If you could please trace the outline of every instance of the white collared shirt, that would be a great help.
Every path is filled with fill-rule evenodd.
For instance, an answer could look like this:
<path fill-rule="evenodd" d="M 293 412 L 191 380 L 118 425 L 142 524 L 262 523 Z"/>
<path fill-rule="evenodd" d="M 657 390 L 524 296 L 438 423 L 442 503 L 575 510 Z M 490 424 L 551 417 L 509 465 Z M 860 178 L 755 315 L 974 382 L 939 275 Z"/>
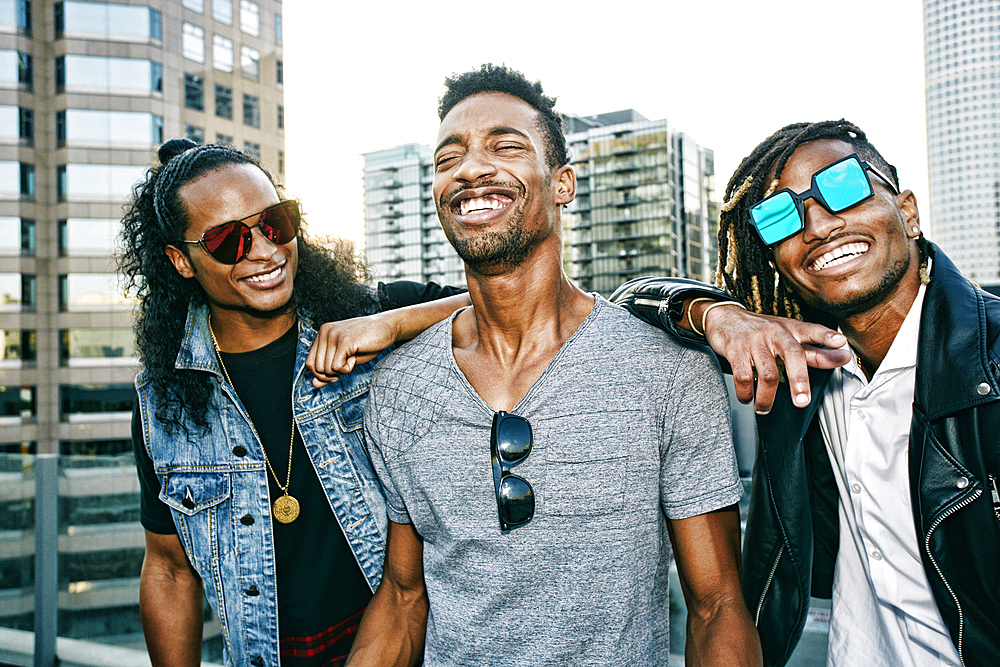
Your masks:
<path fill-rule="evenodd" d="M 912 412 L 919 326 L 925 287 L 921 285 L 915 300 L 880 367 L 869 383 L 853 358 L 849 365 L 836 369 L 820 410 L 820 424 L 839 492 L 840 541 L 834 576 L 828 659 L 828 667 L 868 667 L 872 665 L 930 667 L 959 665 L 959 657 L 934 601 L 921 560 L 910 499 L 908 461 L 908 439 Z"/>

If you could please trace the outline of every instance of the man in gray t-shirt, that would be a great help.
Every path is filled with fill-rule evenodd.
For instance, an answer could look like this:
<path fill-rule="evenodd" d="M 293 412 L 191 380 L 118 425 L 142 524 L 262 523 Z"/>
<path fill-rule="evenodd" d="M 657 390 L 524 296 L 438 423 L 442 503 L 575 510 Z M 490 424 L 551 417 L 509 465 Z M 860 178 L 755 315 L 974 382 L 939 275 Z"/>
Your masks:
<path fill-rule="evenodd" d="M 388 501 L 390 527 L 382 582 L 364 616 L 349 662 L 355 665 L 413 664 L 425 648 L 425 665 L 666 665 L 668 653 L 668 567 L 673 550 L 689 610 L 686 652 L 689 664 L 758 665 L 760 645 L 739 586 L 739 518 L 734 506 L 741 494 L 730 438 L 728 405 L 716 361 L 705 353 L 683 347 L 600 297 L 582 292 L 562 273 L 560 207 L 573 199 L 576 183 L 552 100 L 517 72 L 490 65 L 447 81 L 435 160 L 434 195 L 444 232 L 465 262 L 472 304 L 390 355 L 375 372 L 364 421 L 367 445 Z"/>

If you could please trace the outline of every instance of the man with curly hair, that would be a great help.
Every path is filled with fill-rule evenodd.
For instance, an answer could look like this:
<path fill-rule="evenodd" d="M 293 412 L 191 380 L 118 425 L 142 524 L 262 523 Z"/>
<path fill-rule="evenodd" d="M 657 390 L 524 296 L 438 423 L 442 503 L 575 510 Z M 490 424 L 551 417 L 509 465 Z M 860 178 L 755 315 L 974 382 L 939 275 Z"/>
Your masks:
<path fill-rule="evenodd" d="M 666 280 L 642 279 L 623 287 L 618 296 L 641 316 L 692 340 L 707 341 L 730 362 L 743 398 L 753 396 L 755 374 L 768 396 L 757 401 L 759 438 L 744 545 L 744 594 L 758 626 L 766 665 L 778 667 L 787 662 L 801 635 L 812 596 L 833 599 L 827 664 L 833 666 L 996 665 L 1000 648 L 1000 300 L 966 280 L 941 250 L 924 238 L 914 193 L 900 187 L 896 172 L 857 126 L 843 120 L 787 125 L 760 144 L 742 163 L 728 184 L 720 222 L 718 284 L 747 309 L 717 307 L 727 295 Z M 816 369 L 776 395 L 776 358 L 812 339 L 842 350 L 809 351 Z M 840 334 L 815 328 L 817 323 L 840 329 Z"/>
<path fill-rule="evenodd" d="M 583 293 L 562 272 L 561 207 L 574 199 L 576 183 L 553 99 L 515 70 L 488 65 L 450 79 L 441 104 L 433 190 L 440 223 L 464 262 L 472 304 L 383 360 L 375 373 L 365 421 L 366 440 L 386 496 L 390 522 L 384 578 L 362 622 L 350 663 L 372 665 L 411 665 L 425 648 L 425 665 L 666 665 L 669 658 L 668 564 L 674 554 L 689 611 L 685 651 L 690 665 L 758 665 L 757 637 L 739 591 L 739 519 L 735 504 L 742 493 L 731 441 L 728 403 L 718 366 L 707 352 L 687 349 L 594 294 Z"/>
<path fill-rule="evenodd" d="M 148 171 L 123 219 L 121 268 L 140 302 L 136 328 L 142 371 L 136 379 L 138 401 L 133 420 L 133 439 L 141 487 L 141 520 L 146 530 L 146 552 L 140 580 L 140 610 L 151 661 L 156 667 L 200 664 L 204 595 L 220 621 L 225 664 L 240 667 L 341 664 L 350 648 L 359 619 L 381 577 L 387 521 L 384 502 L 359 433 L 375 351 L 385 339 L 406 339 L 468 301 L 464 296 L 392 311 L 454 292 L 431 284 L 393 283 L 372 290 L 363 284 L 367 272 L 348 243 L 324 247 L 306 237 L 299 202 L 283 199 L 271 176 L 252 158 L 231 147 L 172 140 L 159 148 L 160 167 Z M 318 324 L 384 312 L 353 329 L 350 323 L 320 341 L 339 350 L 315 377 L 304 369 Z"/>

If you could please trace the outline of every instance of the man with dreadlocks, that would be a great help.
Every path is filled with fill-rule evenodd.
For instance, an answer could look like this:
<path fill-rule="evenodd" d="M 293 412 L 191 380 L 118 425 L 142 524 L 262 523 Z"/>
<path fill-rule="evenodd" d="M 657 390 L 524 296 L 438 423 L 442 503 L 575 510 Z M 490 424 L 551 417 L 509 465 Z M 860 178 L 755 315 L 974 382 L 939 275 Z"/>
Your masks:
<path fill-rule="evenodd" d="M 387 526 L 385 504 L 359 433 L 373 362 L 366 363 L 385 339 L 408 338 L 468 301 L 464 295 L 394 311 L 361 325 L 323 333 L 322 342 L 342 351 L 315 378 L 303 369 L 316 333 L 312 324 L 360 316 L 445 295 L 451 290 L 408 283 L 381 285 L 376 293 L 360 283 L 366 272 L 347 243 L 326 248 L 304 237 L 299 203 L 281 198 L 272 178 L 254 159 L 230 147 L 173 140 L 159 148 L 160 167 L 148 171 L 123 219 L 121 269 L 140 300 L 136 330 L 143 369 L 136 381 L 138 400 L 133 420 L 133 437 L 141 488 L 141 520 L 146 530 L 146 552 L 140 580 L 140 610 L 151 661 L 156 667 L 200 664 L 204 593 L 220 620 L 225 664 L 239 667 L 339 665 L 350 648 L 359 619 L 380 579 Z M 329 384 L 338 373 L 351 373 Z"/>
<path fill-rule="evenodd" d="M 833 597 L 828 665 L 995 665 L 1000 657 L 1000 357 L 1000 302 L 965 279 L 941 250 L 923 237 L 914 194 L 899 187 L 896 173 L 857 126 L 842 121 L 789 125 L 762 142 L 743 162 L 728 184 L 720 225 L 719 286 L 752 312 L 716 307 L 706 289 L 697 294 L 670 280 L 643 279 L 621 290 L 619 300 L 630 302 L 639 315 L 695 340 L 702 335 L 749 380 L 763 346 L 742 336 L 747 330 L 766 330 L 773 339 L 799 337 L 798 323 L 782 325 L 774 315 L 839 327 L 847 365 L 810 371 L 815 401 L 779 392 L 770 411 L 758 409 L 758 446 L 744 546 L 744 593 L 759 629 L 766 665 L 784 665 L 801 635 L 811 596 Z M 674 318 L 656 316 L 673 308 Z"/>

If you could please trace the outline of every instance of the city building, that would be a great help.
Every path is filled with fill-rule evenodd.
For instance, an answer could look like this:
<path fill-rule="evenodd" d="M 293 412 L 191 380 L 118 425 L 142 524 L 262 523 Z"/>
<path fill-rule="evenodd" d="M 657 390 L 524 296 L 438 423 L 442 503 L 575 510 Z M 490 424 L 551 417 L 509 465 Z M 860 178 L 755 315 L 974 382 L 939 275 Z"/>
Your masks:
<path fill-rule="evenodd" d="M 438 220 L 432 194 L 433 168 L 432 149 L 425 145 L 407 144 L 398 147 L 364 154 L 365 224 L 365 239 L 366 257 L 376 281 L 409 280 L 459 286 L 465 286 L 464 265 L 447 240 Z"/>
<path fill-rule="evenodd" d="M 933 226 L 933 238 L 968 277 L 980 283 L 1000 283 L 1000 0 L 924 0 L 924 9 L 927 133 L 930 188 L 930 209 Z"/>
<path fill-rule="evenodd" d="M 185 136 L 200 142 L 227 142 L 258 156 L 279 177 L 284 171 L 282 18 L 280 0 L 68 0 L 62 1 L 0 0 L 0 452 L 13 458 L 0 471 L 0 627 L 32 628 L 30 505 L 35 492 L 29 468 L 19 468 L 18 454 L 60 454 L 64 462 L 60 485 L 60 636 L 109 638 L 118 644 L 137 640 L 137 584 L 143 544 L 134 468 L 72 461 L 77 454 L 130 458 L 130 425 L 136 357 L 132 327 L 134 296 L 125 294 L 113 260 L 119 219 L 132 187 L 154 160 L 157 147 L 166 139 Z"/>
<path fill-rule="evenodd" d="M 714 153 L 684 134 L 673 130 L 665 120 L 651 121 L 632 109 L 585 117 L 563 116 L 571 161 L 577 176 L 577 194 L 564 219 L 567 273 L 584 289 L 608 296 L 626 280 L 645 275 L 670 275 L 712 282 L 717 251 L 718 208 L 714 198 Z"/>

